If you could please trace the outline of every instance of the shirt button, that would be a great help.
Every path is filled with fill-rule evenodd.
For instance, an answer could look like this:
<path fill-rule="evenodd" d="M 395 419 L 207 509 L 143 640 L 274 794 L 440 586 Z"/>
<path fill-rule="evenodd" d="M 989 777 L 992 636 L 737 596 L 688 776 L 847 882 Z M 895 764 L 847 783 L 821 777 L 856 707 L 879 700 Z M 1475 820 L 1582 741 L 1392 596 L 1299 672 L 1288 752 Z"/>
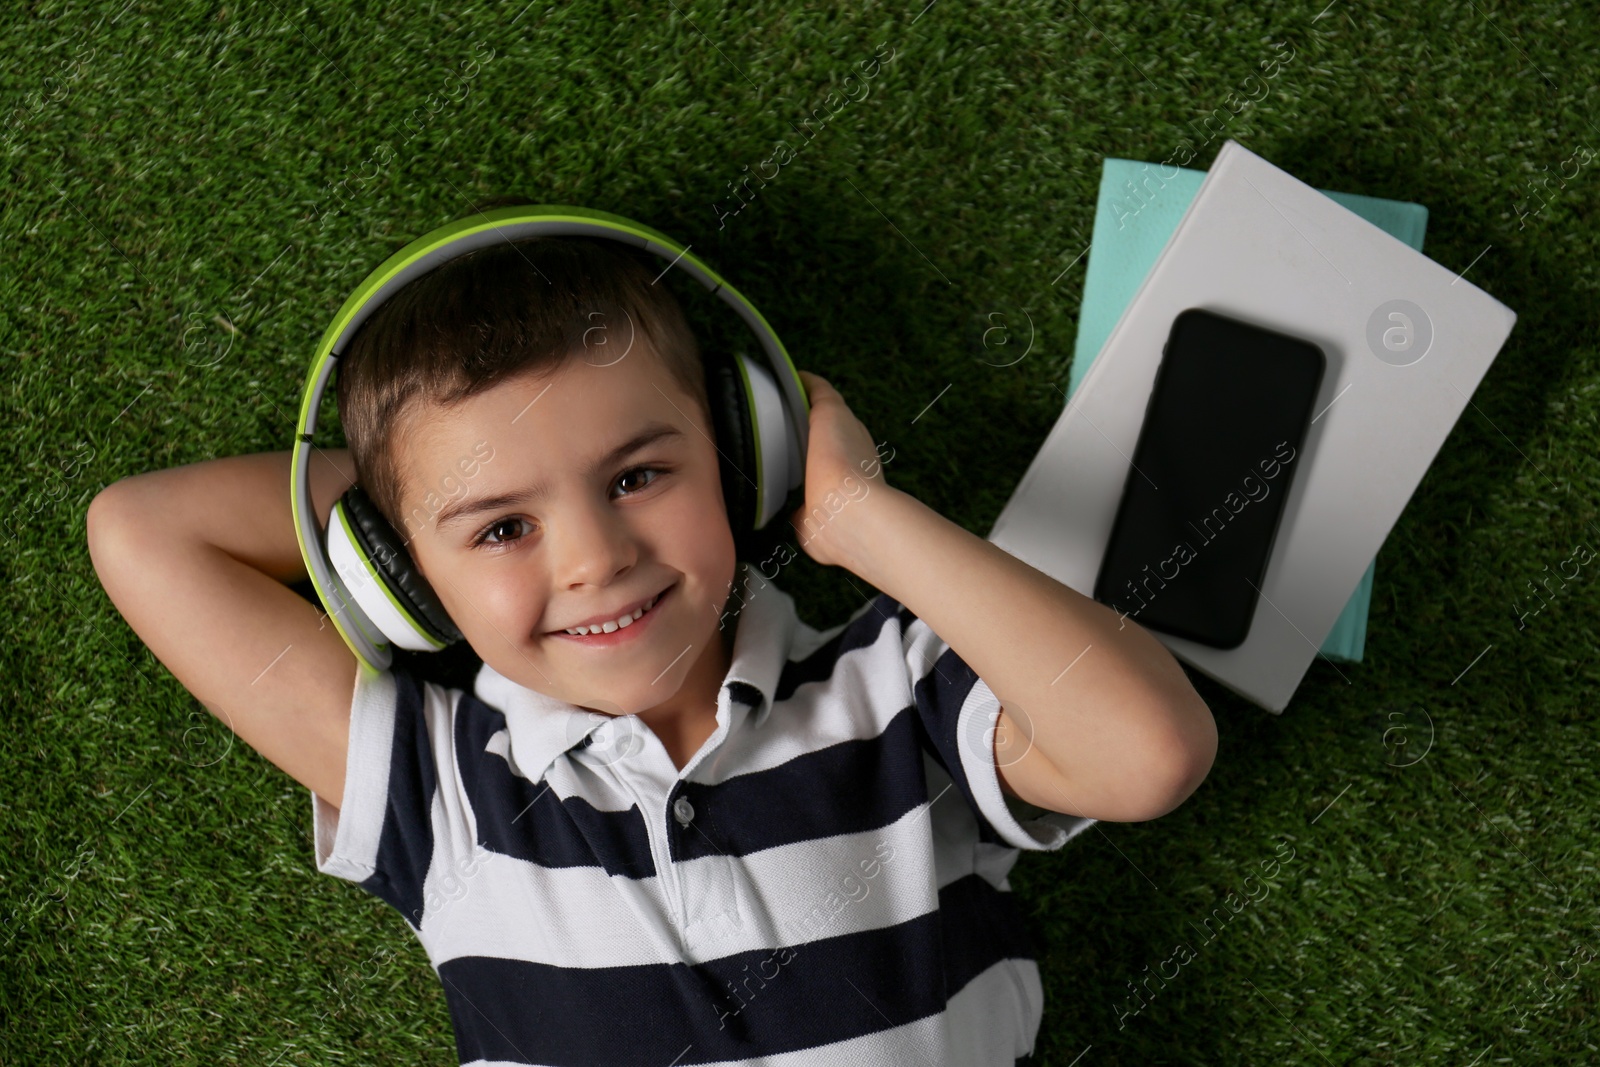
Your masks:
<path fill-rule="evenodd" d="M 681 797 L 675 801 L 673 808 L 674 816 L 681 825 L 688 826 L 694 817 L 694 808 L 687 798 Z"/>

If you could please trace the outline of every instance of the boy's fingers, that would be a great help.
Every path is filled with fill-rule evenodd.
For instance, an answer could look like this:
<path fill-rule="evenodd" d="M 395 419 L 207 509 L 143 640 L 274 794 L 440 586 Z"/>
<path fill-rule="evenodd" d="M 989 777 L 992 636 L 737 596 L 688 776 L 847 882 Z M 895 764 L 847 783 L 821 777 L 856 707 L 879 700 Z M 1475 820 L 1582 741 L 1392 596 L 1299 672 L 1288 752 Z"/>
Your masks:
<path fill-rule="evenodd" d="M 817 375 L 807 371 L 798 371 L 809 392 L 818 391 L 827 392 L 836 390 L 824 379 Z"/>

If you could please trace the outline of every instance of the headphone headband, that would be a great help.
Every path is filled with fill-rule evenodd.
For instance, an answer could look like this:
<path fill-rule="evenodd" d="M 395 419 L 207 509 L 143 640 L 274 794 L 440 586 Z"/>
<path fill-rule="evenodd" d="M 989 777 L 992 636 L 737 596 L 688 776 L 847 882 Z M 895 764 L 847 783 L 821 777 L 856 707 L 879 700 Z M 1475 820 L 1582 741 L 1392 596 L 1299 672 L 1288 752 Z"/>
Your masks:
<path fill-rule="evenodd" d="M 311 499 L 308 471 L 313 437 L 324 393 L 342 354 L 361 325 L 391 296 L 414 279 L 459 256 L 503 242 L 509 243 L 536 236 L 579 236 L 619 240 L 668 260 L 665 271 L 679 267 L 736 311 L 758 339 L 772 369 L 802 460 L 808 445 L 809 405 L 786 349 L 759 310 L 686 247 L 640 223 L 607 212 L 564 205 L 521 205 L 494 209 L 443 225 L 406 245 L 383 262 L 349 296 L 322 337 L 312 361 L 292 450 L 291 504 L 297 536 L 310 579 L 342 638 L 365 666 L 384 670 L 393 659 L 386 636 L 358 607 L 355 597 L 329 562 L 327 543 Z M 780 497 L 787 486 L 779 483 L 775 488 Z M 770 503 L 759 502 L 757 515 Z M 758 485 L 769 484 L 758 472 Z"/>

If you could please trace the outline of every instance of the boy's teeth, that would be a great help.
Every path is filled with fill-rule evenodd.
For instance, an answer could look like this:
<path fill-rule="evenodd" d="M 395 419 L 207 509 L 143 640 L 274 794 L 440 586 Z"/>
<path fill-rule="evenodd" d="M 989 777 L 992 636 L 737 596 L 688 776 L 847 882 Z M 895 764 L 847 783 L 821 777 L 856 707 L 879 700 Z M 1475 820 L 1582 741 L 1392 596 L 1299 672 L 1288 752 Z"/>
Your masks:
<path fill-rule="evenodd" d="M 644 606 L 632 613 L 591 627 L 584 627 L 568 628 L 564 632 L 577 636 L 581 636 L 599 632 L 610 633 L 630 625 L 654 606 L 659 595 L 652 597 Z"/>

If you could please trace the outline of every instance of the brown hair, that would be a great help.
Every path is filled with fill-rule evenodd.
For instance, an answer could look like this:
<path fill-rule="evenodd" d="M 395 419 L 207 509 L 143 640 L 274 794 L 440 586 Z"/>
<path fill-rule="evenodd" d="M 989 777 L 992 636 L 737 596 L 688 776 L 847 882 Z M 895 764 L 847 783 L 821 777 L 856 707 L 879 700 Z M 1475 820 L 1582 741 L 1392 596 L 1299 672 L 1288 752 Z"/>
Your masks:
<path fill-rule="evenodd" d="M 341 421 L 363 491 L 406 542 L 411 539 L 401 514 L 406 487 L 397 454 L 405 416 L 433 405 L 449 406 L 521 374 L 552 372 L 584 351 L 593 325 L 607 326 L 607 363 L 635 332 L 659 356 L 669 374 L 696 403 L 709 426 L 709 405 L 699 347 L 678 305 L 664 285 L 655 284 L 643 258 L 648 254 L 606 239 L 537 237 L 492 245 L 449 261 L 407 283 L 364 322 L 348 344 L 338 372 L 337 395 Z"/>

